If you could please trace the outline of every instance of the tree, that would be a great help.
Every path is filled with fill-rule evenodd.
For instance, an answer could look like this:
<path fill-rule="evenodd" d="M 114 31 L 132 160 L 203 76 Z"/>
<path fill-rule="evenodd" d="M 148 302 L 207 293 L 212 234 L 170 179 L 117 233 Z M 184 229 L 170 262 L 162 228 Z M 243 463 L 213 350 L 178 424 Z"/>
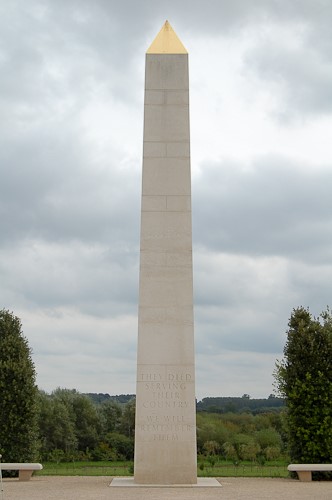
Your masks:
<path fill-rule="evenodd" d="M 93 403 L 89 397 L 74 390 L 57 388 L 52 394 L 54 400 L 61 403 L 66 408 L 77 442 L 77 449 L 84 452 L 87 448 L 94 448 L 98 443 L 100 422 L 95 405 Z"/>
<path fill-rule="evenodd" d="M 133 437 L 129 437 L 120 433 L 116 432 L 110 432 L 106 437 L 105 441 L 109 446 L 115 453 L 118 459 L 123 460 L 132 460 L 134 457 L 134 441 Z"/>
<path fill-rule="evenodd" d="M 252 461 L 252 462 L 256 460 L 258 455 L 261 450 L 261 449 L 260 445 L 253 440 L 248 441 L 250 442 L 240 445 L 240 455 L 243 460 L 248 460 Z"/>
<path fill-rule="evenodd" d="M 129 437 L 134 437 L 135 433 L 135 416 L 136 400 L 132 398 L 126 405 L 123 411 L 123 412 L 120 425 L 120 432 Z"/>
<path fill-rule="evenodd" d="M 210 441 L 206 441 L 204 444 L 204 450 L 206 451 L 207 455 L 217 455 L 220 450 L 220 445 L 217 441 L 211 440 Z"/>
<path fill-rule="evenodd" d="M 269 428 L 263 429 L 255 433 L 255 439 L 256 441 L 260 446 L 263 450 L 268 447 L 273 446 L 281 447 L 281 439 L 280 435 L 276 430 L 271 427 Z"/>
<path fill-rule="evenodd" d="M 238 464 L 239 457 L 234 445 L 233 444 L 229 442 L 225 442 L 222 447 L 222 448 L 227 460 L 233 460 L 231 461 L 235 464 Z"/>
<path fill-rule="evenodd" d="M 279 446 L 268 446 L 264 451 L 267 460 L 274 460 L 279 458 L 281 453 L 281 450 Z"/>
<path fill-rule="evenodd" d="M 36 460 L 37 448 L 37 387 L 35 383 L 35 370 L 31 355 L 31 350 L 28 344 L 28 340 L 23 336 L 21 320 L 3 308 L 0 312 L 0 392 L 1 396 L 0 405 L 0 451 L 5 462 L 30 462 Z"/>
<path fill-rule="evenodd" d="M 322 313 L 319 318 L 313 318 L 308 309 L 301 307 L 293 310 L 291 317 L 288 324 L 287 339 L 284 350 L 284 359 L 276 363 L 275 377 L 277 386 L 281 394 L 286 398 L 288 442 L 291 461 L 298 463 L 329 463 L 332 455 L 332 318 L 329 310 Z"/>
<path fill-rule="evenodd" d="M 100 420 L 95 406 L 92 402 L 90 398 L 82 394 L 77 394 L 73 399 L 73 407 L 75 415 L 75 421 L 76 433 L 78 440 L 78 449 L 84 451 L 88 448 L 94 448 L 98 443 L 98 439 L 100 432 Z"/>
<path fill-rule="evenodd" d="M 122 415 L 122 411 L 120 405 L 113 400 L 109 399 L 101 403 L 98 407 L 99 419 L 100 417 L 102 428 L 102 433 L 105 435 L 110 432 L 115 432 L 119 427 Z"/>
<path fill-rule="evenodd" d="M 54 457 L 62 450 L 62 455 L 76 450 L 78 445 L 73 418 L 67 405 L 61 399 L 49 395 L 44 392 L 40 391 L 39 398 L 39 437 L 41 444 L 41 449 L 42 455 L 45 459 L 49 459 L 51 451 Z M 53 453 L 56 449 L 56 454 Z"/>

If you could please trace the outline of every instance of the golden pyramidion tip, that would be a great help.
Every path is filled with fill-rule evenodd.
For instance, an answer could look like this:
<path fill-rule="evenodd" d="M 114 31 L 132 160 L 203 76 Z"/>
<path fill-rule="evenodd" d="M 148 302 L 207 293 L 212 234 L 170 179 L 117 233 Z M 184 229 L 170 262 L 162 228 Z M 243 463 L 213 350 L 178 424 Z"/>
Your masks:
<path fill-rule="evenodd" d="M 146 54 L 187 54 L 187 51 L 173 29 L 167 19 L 166 21 L 158 34 L 148 49 Z"/>

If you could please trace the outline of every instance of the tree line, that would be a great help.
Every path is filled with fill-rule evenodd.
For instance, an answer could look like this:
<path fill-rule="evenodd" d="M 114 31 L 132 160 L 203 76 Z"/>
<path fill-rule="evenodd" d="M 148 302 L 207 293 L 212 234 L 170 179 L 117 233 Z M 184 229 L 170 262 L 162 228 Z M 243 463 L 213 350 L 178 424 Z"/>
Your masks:
<path fill-rule="evenodd" d="M 245 394 L 241 397 L 206 397 L 201 400 L 196 402 L 196 408 L 197 412 L 222 413 L 230 413 L 247 412 L 255 414 L 281 411 L 285 406 L 285 400 L 270 393 L 269 398 L 251 399 L 250 395 Z M 135 398 L 135 394 L 123 394 L 112 396 L 107 393 L 86 393 L 95 403 L 102 403 L 108 401 L 113 401 L 122 404 L 124 404 Z"/>
<path fill-rule="evenodd" d="M 241 397 L 208 397 L 204 398 L 200 401 L 198 401 L 196 407 L 198 412 L 204 411 L 212 413 L 227 413 L 248 412 L 254 414 L 273 412 L 281 411 L 285 406 L 285 400 L 272 394 L 266 399 L 251 399 L 249 395 L 245 394 Z"/>
<path fill-rule="evenodd" d="M 40 391 L 38 395 L 38 413 L 37 418 L 39 447 L 41 459 L 47 461 L 98 460 L 129 460 L 133 459 L 135 418 L 135 400 L 133 399 L 123 405 L 109 399 L 97 404 L 88 396 L 73 390 L 58 388 L 50 394 Z"/>
<path fill-rule="evenodd" d="M 135 408 L 135 398 L 133 397 L 125 403 L 120 403 L 110 397 L 96 403 L 94 397 L 72 390 L 58 388 L 50 394 L 40 391 L 38 395 L 38 437 L 40 458 L 45 461 L 65 461 L 90 460 L 97 461 L 132 460 L 134 452 Z M 272 413 L 256 415 L 248 413 L 235 413 L 217 414 L 200 411 L 197 415 L 197 446 L 199 455 L 211 457 L 217 455 L 236 463 L 246 459 L 263 461 L 279 458 L 285 450 L 285 444 L 282 438 L 282 426 L 280 413 Z"/>
<path fill-rule="evenodd" d="M 228 413 L 220 414 L 213 413 L 201 412 L 197 414 L 197 445 L 198 455 L 202 457 L 208 457 L 209 461 L 213 462 L 215 458 L 230 460 L 235 464 L 239 463 L 246 460 L 263 464 L 267 461 L 283 459 L 287 454 L 287 445 L 283 431 L 282 414 L 278 413 L 270 413 L 255 415 L 247 412 L 241 413 Z"/>

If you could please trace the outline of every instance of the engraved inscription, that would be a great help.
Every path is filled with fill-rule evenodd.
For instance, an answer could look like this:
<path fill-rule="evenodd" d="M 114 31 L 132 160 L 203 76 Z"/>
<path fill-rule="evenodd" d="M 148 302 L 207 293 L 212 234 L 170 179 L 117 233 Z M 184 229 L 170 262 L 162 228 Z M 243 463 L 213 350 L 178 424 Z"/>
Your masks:
<path fill-rule="evenodd" d="M 168 373 L 167 378 L 168 381 L 187 381 L 187 382 L 192 380 L 192 378 L 191 374 L 187 373 L 179 372 L 175 372 L 177 373 Z M 162 381 L 163 379 L 161 373 L 144 373 L 144 372 L 140 374 L 140 380 L 143 381 Z"/>
<path fill-rule="evenodd" d="M 193 426 L 189 424 L 182 425 L 180 424 L 172 425 L 174 424 L 141 424 L 137 427 L 142 431 L 145 432 L 163 432 L 161 433 L 170 432 L 187 432 L 192 430 Z"/>
<path fill-rule="evenodd" d="M 144 439 L 162 441 L 189 439 L 191 435 L 195 433 L 195 426 L 191 420 L 188 410 L 194 406 L 194 401 L 188 400 L 190 393 L 188 389 L 192 387 L 193 379 L 193 375 L 187 371 L 175 370 L 168 371 L 167 367 L 156 371 L 148 370 L 139 372 L 138 379 L 141 394 L 140 405 L 144 409 L 143 418 L 137 425 L 137 430 L 141 432 L 144 437 Z M 164 409 L 164 413 L 159 411 Z"/>
<path fill-rule="evenodd" d="M 154 409 L 159 408 L 159 409 L 166 408 L 188 408 L 189 406 L 188 401 L 144 401 L 143 403 L 143 407 L 146 408 Z"/>
<path fill-rule="evenodd" d="M 153 440 L 156 441 L 170 441 L 168 440 L 174 441 L 178 441 L 179 439 L 178 435 L 176 434 L 171 434 L 173 435 L 167 434 L 157 434 L 159 435 L 154 434 L 153 436 Z"/>

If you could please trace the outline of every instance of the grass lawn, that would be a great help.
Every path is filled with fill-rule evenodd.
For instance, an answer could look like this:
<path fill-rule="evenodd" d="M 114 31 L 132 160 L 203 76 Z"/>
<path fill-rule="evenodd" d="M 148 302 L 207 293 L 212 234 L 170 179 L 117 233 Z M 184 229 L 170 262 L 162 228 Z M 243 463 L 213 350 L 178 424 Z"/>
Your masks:
<path fill-rule="evenodd" d="M 43 470 L 38 471 L 37 475 L 47 475 L 76 476 L 74 475 L 83 476 L 127 476 L 132 475 L 131 469 L 133 464 L 129 462 L 112 462 L 108 461 L 98 462 L 83 462 L 61 462 L 59 463 L 43 462 Z"/>
<path fill-rule="evenodd" d="M 221 465 L 219 464 L 213 467 L 205 467 L 203 471 L 198 468 L 198 476 L 201 477 L 274 477 L 278 478 L 289 477 L 289 473 L 287 469 L 287 465 L 266 465 L 262 466 L 257 464 L 244 463 L 237 466 L 226 464 Z"/>
<path fill-rule="evenodd" d="M 91 462 L 49 463 L 43 463 L 43 470 L 36 473 L 37 475 L 86 476 L 128 476 L 132 475 L 133 464 L 129 462 L 106 462 Z M 205 464 L 203 470 L 198 466 L 198 477 L 288 477 L 287 464 L 278 462 L 264 465 L 264 466 L 248 462 L 244 462 L 237 466 L 227 462 L 218 462 L 212 467 L 209 465 Z"/>

